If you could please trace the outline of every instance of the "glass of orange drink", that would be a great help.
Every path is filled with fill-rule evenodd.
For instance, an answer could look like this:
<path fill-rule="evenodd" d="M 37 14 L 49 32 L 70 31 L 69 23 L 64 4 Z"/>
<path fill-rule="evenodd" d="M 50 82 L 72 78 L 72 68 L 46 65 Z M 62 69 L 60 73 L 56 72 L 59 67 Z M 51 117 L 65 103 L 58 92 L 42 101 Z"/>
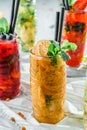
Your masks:
<path fill-rule="evenodd" d="M 33 109 L 33 115 L 39 122 L 50 123 L 54 124 L 58 122 L 62 119 L 63 119 L 64 115 L 64 107 L 63 109 L 65 99 L 66 91 L 66 72 L 65 63 L 61 57 L 59 57 L 57 62 L 53 64 L 52 60 L 47 55 L 47 49 L 50 43 L 50 41 L 46 40 L 41 40 L 43 41 L 39 41 L 33 49 L 31 50 L 30 55 L 30 85 L 32 101 Z"/>

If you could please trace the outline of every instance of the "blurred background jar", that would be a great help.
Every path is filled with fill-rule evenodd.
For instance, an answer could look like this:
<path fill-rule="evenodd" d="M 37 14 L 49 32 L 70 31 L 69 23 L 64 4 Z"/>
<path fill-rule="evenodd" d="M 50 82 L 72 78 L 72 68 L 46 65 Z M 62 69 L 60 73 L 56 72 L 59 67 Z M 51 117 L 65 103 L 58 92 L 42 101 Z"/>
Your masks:
<path fill-rule="evenodd" d="M 70 58 L 71 59 L 67 60 L 66 64 L 70 67 L 79 67 L 82 61 L 84 54 L 86 41 L 87 27 L 87 11 L 82 10 L 78 11 L 74 11 L 71 10 L 67 11 L 66 10 L 65 15 L 64 23 L 63 32 L 62 39 L 64 40 L 66 39 L 70 42 L 72 42 L 76 44 L 77 45 L 77 49 L 74 51 L 67 51 L 70 56 Z"/>
<path fill-rule="evenodd" d="M 35 42 L 36 30 L 36 0 L 21 0 L 19 10 L 17 21 L 16 30 L 16 32 L 18 36 L 19 42 L 21 46 L 22 51 L 26 52 L 30 52 L 29 51 L 33 46 Z"/>

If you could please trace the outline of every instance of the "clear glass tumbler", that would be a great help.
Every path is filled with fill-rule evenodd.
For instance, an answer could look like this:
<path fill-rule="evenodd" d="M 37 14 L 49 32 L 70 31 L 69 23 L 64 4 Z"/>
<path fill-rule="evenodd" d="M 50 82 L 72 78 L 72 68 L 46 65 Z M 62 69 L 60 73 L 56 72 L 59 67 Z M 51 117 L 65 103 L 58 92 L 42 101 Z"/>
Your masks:
<path fill-rule="evenodd" d="M 64 25 L 63 29 L 62 40 L 68 39 L 67 40 L 76 44 L 77 45 L 77 49 L 74 51 L 68 51 L 69 54 L 71 58 L 68 60 L 67 60 L 66 64 L 71 67 L 77 67 L 81 65 L 79 64 L 83 61 L 82 60 L 84 53 L 85 46 L 86 40 L 87 24 L 87 12 L 83 11 L 66 11 L 65 14 Z"/>
<path fill-rule="evenodd" d="M 36 0 L 21 0 L 19 10 L 17 21 L 17 23 L 16 30 L 19 38 L 19 42 L 21 46 L 22 51 L 29 52 L 29 51 L 33 46 L 35 42 L 36 34 Z"/>
<path fill-rule="evenodd" d="M 58 122 L 64 118 L 64 107 L 63 109 L 66 93 L 66 70 L 65 63 L 60 56 L 58 59 L 58 61 L 56 65 L 52 64 L 51 58 L 42 56 L 38 56 L 34 54 L 33 53 L 31 49 L 30 56 L 30 84 L 31 94 L 33 109 L 33 115 L 39 122 L 48 123 L 54 124 Z"/>

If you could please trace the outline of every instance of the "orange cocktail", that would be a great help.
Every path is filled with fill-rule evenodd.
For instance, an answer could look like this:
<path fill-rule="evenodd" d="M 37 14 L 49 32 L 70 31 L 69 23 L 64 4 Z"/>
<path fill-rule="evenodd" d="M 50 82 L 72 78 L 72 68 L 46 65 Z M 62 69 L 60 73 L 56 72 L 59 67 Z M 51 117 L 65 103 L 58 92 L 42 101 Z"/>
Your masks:
<path fill-rule="evenodd" d="M 46 123 L 50 123 L 54 124 L 58 122 L 64 118 L 64 104 L 66 93 L 66 70 L 65 63 L 61 57 L 59 55 L 58 60 L 55 65 L 51 58 L 48 57 L 47 54 L 48 46 L 50 45 L 50 41 L 44 40 L 40 41 L 36 44 L 36 46 L 31 50 L 30 57 L 30 85 L 32 101 L 33 109 L 33 116 L 40 122 Z"/>
<path fill-rule="evenodd" d="M 87 22 L 87 12 L 83 11 L 79 10 L 81 11 L 75 11 L 69 10 L 71 11 L 67 11 L 65 15 L 64 27 L 63 34 L 63 40 L 67 39 L 68 40 L 71 42 L 75 43 L 77 45 L 77 49 L 74 51 L 68 51 L 69 54 L 71 58 L 69 58 L 71 59 L 67 61 L 66 64 L 72 67 L 78 67 L 82 61 L 83 56 L 84 52 L 86 38 L 87 24 L 86 26 Z"/>

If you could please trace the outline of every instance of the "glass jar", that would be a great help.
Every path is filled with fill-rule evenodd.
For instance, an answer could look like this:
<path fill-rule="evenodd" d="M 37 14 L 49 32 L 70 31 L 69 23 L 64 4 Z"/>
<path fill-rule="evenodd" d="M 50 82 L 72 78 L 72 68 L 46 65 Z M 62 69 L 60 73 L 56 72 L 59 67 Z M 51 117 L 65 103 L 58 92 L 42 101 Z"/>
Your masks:
<path fill-rule="evenodd" d="M 9 99 L 13 98 L 18 95 L 20 87 L 20 64 L 19 57 L 18 44 L 16 40 L 15 39 L 11 40 L 4 40 L 0 39 L 0 98 L 1 100 L 5 100 L 7 98 L 11 98 Z"/>
<path fill-rule="evenodd" d="M 58 58 L 58 61 L 53 64 L 53 61 L 51 57 L 50 58 L 45 56 L 45 54 L 44 52 L 44 56 L 39 56 L 39 50 L 42 55 L 43 53 L 43 51 L 47 49 L 43 49 L 46 44 L 44 45 L 47 41 L 42 41 L 39 47 L 38 48 L 39 42 L 37 43 L 37 47 L 35 47 L 35 51 L 33 48 L 30 52 L 30 84 L 31 94 L 33 110 L 33 115 L 39 122 L 43 123 L 47 123 L 54 124 L 58 122 L 64 118 L 64 104 L 66 93 L 66 70 L 65 63 L 61 57 Z M 38 53 L 37 55 L 33 53 L 35 52 L 34 51 Z M 42 51 L 40 50 L 41 48 L 42 50 Z"/>
<path fill-rule="evenodd" d="M 67 60 L 66 64 L 71 67 L 79 67 L 81 62 L 82 62 L 82 60 L 84 53 L 86 40 L 87 26 L 87 12 L 83 10 L 79 11 L 66 11 L 65 14 L 64 25 L 63 29 L 62 40 L 68 39 L 67 40 L 70 42 L 72 42 L 76 44 L 77 45 L 77 49 L 74 51 L 68 51 L 69 55 L 70 55 L 70 59 L 68 60 Z"/>
<path fill-rule="evenodd" d="M 36 0 L 21 0 L 19 10 L 17 21 L 17 26 L 16 28 L 19 39 L 19 44 L 20 42 L 21 46 L 22 51 L 29 52 L 29 51 L 33 46 L 35 42 L 36 28 Z"/>

